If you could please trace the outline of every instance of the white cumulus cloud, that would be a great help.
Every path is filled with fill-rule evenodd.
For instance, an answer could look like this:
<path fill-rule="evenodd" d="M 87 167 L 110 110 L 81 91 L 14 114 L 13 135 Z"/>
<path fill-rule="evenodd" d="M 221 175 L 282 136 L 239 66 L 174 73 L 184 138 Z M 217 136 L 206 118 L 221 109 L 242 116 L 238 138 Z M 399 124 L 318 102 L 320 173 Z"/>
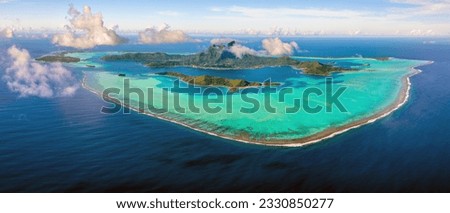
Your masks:
<path fill-rule="evenodd" d="M 20 49 L 15 46 L 13 46 L 8 49 L 8 55 L 10 58 L 10 66 L 7 68 L 3 77 L 9 89 L 14 92 L 19 93 L 20 97 L 34 96 L 46 98 L 69 96 L 73 95 L 79 86 L 76 80 L 72 75 L 71 72 L 64 68 L 61 63 L 42 64 L 32 61 L 29 52 L 25 49 Z"/>
<path fill-rule="evenodd" d="M 226 45 L 227 50 L 232 53 L 238 58 L 242 58 L 245 55 L 260 55 L 281 56 L 292 55 L 296 51 L 300 49 L 297 43 L 293 41 L 288 43 L 284 43 L 278 38 L 267 38 L 262 40 L 263 50 L 258 51 L 254 49 L 248 47 L 236 42 L 236 40 L 229 38 L 215 38 L 210 41 L 211 44 L 216 45 Z M 235 43 L 230 46 L 227 44 L 233 41 Z"/>
<path fill-rule="evenodd" d="M 14 32 L 12 28 L 8 27 L 6 28 L 5 28 L 2 30 L 0 30 L 0 38 L 13 38 L 14 36 Z"/>
<path fill-rule="evenodd" d="M 98 45 L 115 45 L 123 42 L 125 40 L 117 35 L 114 29 L 109 29 L 104 26 L 103 17 L 101 13 L 93 14 L 89 6 L 84 6 L 82 13 L 81 13 L 75 8 L 71 5 L 69 9 L 68 13 L 71 18 L 69 19 L 70 25 L 65 26 L 68 32 L 61 34 L 55 35 L 52 40 L 57 45 L 72 47 L 80 49 L 92 48 Z"/>
<path fill-rule="evenodd" d="M 281 41 L 281 39 L 277 37 L 278 38 L 269 38 L 262 40 L 262 45 L 266 52 L 267 50 L 268 55 L 279 56 L 287 55 L 291 55 L 295 52 L 294 51 L 299 49 L 299 47 L 297 43 L 293 41 L 289 43 L 285 43 Z"/>
<path fill-rule="evenodd" d="M 148 28 L 143 31 L 139 32 L 139 42 L 147 44 L 151 44 L 172 43 L 179 43 L 184 42 L 193 41 L 187 34 L 180 30 L 171 30 L 169 25 L 168 24 L 164 24 L 159 27 L 156 27 Z"/>
<path fill-rule="evenodd" d="M 435 34 L 433 30 L 430 29 L 428 30 L 414 29 L 410 31 L 409 34 L 413 36 L 428 36 L 433 35 Z"/>
<path fill-rule="evenodd" d="M 215 38 L 210 40 L 210 43 L 214 45 L 226 45 L 227 47 L 227 51 L 228 51 L 234 54 L 237 58 L 241 58 L 245 55 L 255 55 L 259 53 L 255 50 L 240 44 L 234 39 L 230 38 Z M 231 46 L 227 46 L 230 42 L 234 42 Z"/>
<path fill-rule="evenodd" d="M 233 41 L 237 41 L 235 39 L 229 38 L 213 38 L 215 39 L 211 39 L 210 42 L 212 44 L 217 44 L 215 45 L 222 44 L 226 44 Z"/>
<path fill-rule="evenodd" d="M 229 48 L 229 51 L 234 54 L 237 58 L 242 58 L 242 56 L 247 55 L 256 55 L 257 53 L 257 51 L 248 47 L 239 44 L 235 44 Z"/>

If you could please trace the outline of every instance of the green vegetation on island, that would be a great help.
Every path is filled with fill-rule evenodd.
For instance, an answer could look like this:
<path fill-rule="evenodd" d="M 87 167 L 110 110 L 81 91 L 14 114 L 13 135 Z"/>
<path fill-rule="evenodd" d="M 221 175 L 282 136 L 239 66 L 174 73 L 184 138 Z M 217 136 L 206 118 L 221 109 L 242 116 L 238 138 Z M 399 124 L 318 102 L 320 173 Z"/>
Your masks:
<path fill-rule="evenodd" d="M 200 68 L 205 69 L 251 69 L 272 66 L 290 66 L 296 69 L 300 69 L 306 74 L 328 76 L 331 72 L 346 71 L 347 69 L 321 63 L 317 61 L 298 61 L 287 56 L 279 57 L 270 57 L 247 54 L 242 55 L 242 57 L 236 57 L 236 55 L 230 51 L 230 47 L 234 46 L 236 42 L 231 42 L 226 45 L 212 45 L 207 50 L 200 53 L 189 55 L 175 55 L 163 53 L 128 53 L 117 55 L 107 55 L 101 58 L 106 61 L 132 61 L 142 63 L 150 67 L 175 67 L 179 66 Z"/>
<path fill-rule="evenodd" d="M 304 72 L 305 73 L 315 75 L 328 75 L 332 72 L 340 71 L 344 71 L 346 69 L 335 67 L 335 66 L 323 64 L 317 61 L 308 61 L 306 62 L 300 62 L 300 64 L 299 68 L 303 70 Z"/>
<path fill-rule="evenodd" d="M 71 63 L 75 63 L 80 62 L 80 58 L 73 57 L 67 56 L 66 56 L 63 54 L 59 54 L 55 55 L 51 55 L 45 56 L 38 58 L 36 58 L 37 61 L 52 62 L 56 62 Z"/>
<path fill-rule="evenodd" d="M 159 75 L 170 76 L 175 77 L 187 83 L 195 85 L 206 86 L 219 86 L 228 87 L 231 91 L 235 91 L 239 88 L 248 87 L 273 86 L 277 86 L 281 83 L 275 82 L 262 82 L 264 83 L 256 82 L 250 82 L 243 79 L 230 79 L 226 78 L 207 75 L 195 76 L 191 76 L 187 75 L 177 72 L 160 72 L 162 73 L 155 73 Z"/>

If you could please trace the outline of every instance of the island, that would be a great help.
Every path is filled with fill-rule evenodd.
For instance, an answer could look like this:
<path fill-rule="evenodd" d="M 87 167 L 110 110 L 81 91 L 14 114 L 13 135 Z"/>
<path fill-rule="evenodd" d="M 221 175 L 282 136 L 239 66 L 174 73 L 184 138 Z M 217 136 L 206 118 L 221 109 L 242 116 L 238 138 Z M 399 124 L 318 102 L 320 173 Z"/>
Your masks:
<path fill-rule="evenodd" d="M 187 55 L 168 54 L 159 52 L 155 53 L 127 53 L 116 55 L 107 55 L 102 57 L 102 60 L 107 61 L 130 61 L 142 63 L 149 67 L 159 68 L 162 67 L 191 67 L 203 69 L 218 69 L 225 70 L 248 69 L 253 69 L 271 66 L 291 66 L 292 68 L 302 70 L 305 74 L 327 76 L 334 72 L 350 71 L 349 69 L 321 63 L 317 61 L 299 61 L 287 56 L 277 57 L 263 56 L 246 54 L 241 57 L 238 57 L 229 50 L 236 43 L 233 41 L 226 44 L 213 44 L 206 50 L 197 54 Z"/>
<path fill-rule="evenodd" d="M 282 84 L 278 82 L 250 82 L 243 79 L 232 79 L 226 78 L 207 75 L 195 76 L 191 76 L 187 75 L 177 72 L 162 72 L 160 73 L 155 73 L 159 75 L 175 77 L 185 82 L 193 85 L 208 86 L 218 86 L 225 87 L 229 88 L 230 92 L 236 91 L 240 88 L 250 87 L 271 86 L 278 86 Z"/>
<path fill-rule="evenodd" d="M 35 59 L 38 61 L 51 62 L 56 62 L 71 63 L 75 63 L 80 62 L 80 58 L 73 57 L 67 56 L 65 56 L 65 53 L 59 53 L 61 54 L 51 55 L 43 56 Z"/>
<path fill-rule="evenodd" d="M 231 54 L 226 46 L 213 45 L 201 53 L 189 55 L 178 55 L 159 53 L 120 53 L 116 56 L 106 52 L 97 54 L 87 52 L 79 55 L 90 65 L 102 59 L 105 67 L 136 62 L 152 67 L 163 66 L 165 69 L 155 69 L 142 73 L 141 66 L 132 66 L 124 72 L 110 71 L 101 72 L 85 71 L 82 86 L 102 98 L 103 88 L 123 88 L 125 78 L 134 83 L 133 87 L 145 91 L 150 87 L 155 95 L 150 99 L 141 101 L 137 95 L 127 100 L 124 91 L 113 95 L 109 101 L 139 112 L 214 136 L 241 142 L 274 146 L 300 146 L 315 143 L 369 123 L 386 116 L 398 109 L 408 100 L 411 83 L 408 78 L 420 72 L 415 68 L 432 62 L 385 57 L 378 61 L 374 58 L 337 58 L 307 57 L 303 58 L 256 56 L 248 55 L 238 58 Z M 276 88 L 275 93 L 266 93 L 268 90 L 247 93 L 243 87 L 265 87 L 263 83 L 244 78 L 246 72 L 253 72 L 256 76 L 259 69 L 251 69 L 251 67 L 276 66 L 268 70 L 274 73 L 287 71 L 283 66 L 298 66 L 306 74 L 280 80 L 283 85 Z M 207 87 L 227 87 L 237 92 L 228 92 L 221 96 L 222 101 L 214 104 L 220 110 L 212 114 L 201 107 L 199 112 L 195 112 L 188 107 L 193 106 L 203 106 L 208 103 L 206 97 L 179 90 L 171 90 L 175 78 L 187 83 Z M 331 88 L 331 94 L 340 94 L 338 101 L 346 108 L 342 110 L 326 99 Z M 333 76 L 334 81 L 330 84 L 327 78 L 317 77 L 314 72 L 329 76 L 333 71 L 346 73 Z M 218 67 L 210 71 L 214 59 L 220 64 L 230 63 L 228 68 Z M 306 112 L 306 106 L 323 108 L 316 113 Z M 249 68 L 240 71 L 242 78 L 227 69 Z M 341 65 L 351 64 L 353 73 L 340 68 Z M 306 96 L 312 89 L 324 92 Z M 199 67 L 192 69 L 179 69 L 175 66 Z M 168 108 L 162 113 L 154 109 Z M 340 88 L 346 88 L 345 92 L 339 93 Z M 165 96 L 169 101 L 165 107 Z M 260 64 L 255 63 L 251 60 L 259 60 Z M 244 113 L 244 108 L 252 113 Z M 179 111 L 182 107 L 187 111 Z M 173 98 L 178 98 L 176 103 Z M 327 111 L 329 105 L 331 110 Z M 275 109 L 276 113 L 270 107 Z"/>

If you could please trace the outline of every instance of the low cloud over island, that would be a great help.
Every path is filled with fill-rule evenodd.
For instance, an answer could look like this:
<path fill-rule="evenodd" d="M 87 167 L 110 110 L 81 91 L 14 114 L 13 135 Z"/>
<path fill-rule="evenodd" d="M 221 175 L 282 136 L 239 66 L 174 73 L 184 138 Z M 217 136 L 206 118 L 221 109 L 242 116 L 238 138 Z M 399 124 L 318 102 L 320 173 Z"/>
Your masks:
<path fill-rule="evenodd" d="M 300 48 L 296 42 L 292 41 L 288 43 L 283 41 L 278 37 L 276 38 L 267 38 L 262 40 L 261 42 L 263 49 L 258 51 L 238 43 L 233 44 L 228 50 L 230 52 L 234 54 L 237 58 L 241 58 L 245 55 L 258 55 L 281 56 L 288 56 L 294 54 Z M 231 42 L 236 41 L 230 38 L 215 38 L 210 41 L 211 44 L 222 44 Z"/>

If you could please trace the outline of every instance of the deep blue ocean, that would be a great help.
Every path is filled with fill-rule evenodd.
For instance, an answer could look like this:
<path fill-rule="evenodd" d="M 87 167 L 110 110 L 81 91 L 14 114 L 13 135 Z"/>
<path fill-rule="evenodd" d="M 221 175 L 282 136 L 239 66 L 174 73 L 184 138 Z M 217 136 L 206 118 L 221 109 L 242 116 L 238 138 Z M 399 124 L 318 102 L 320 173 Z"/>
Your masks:
<path fill-rule="evenodd" d="M 236 142 L 203 134 L 172 123 L 136 113 L 126 114 L 102 114 L 99 109 L 106 104 L 98 96 L 84 89 L 79 89 L 73 97 L 47 99 L 34 97 L 21 98 L 8 90 L 4 81 L 0 81 L 0 192 L 450 192 L 450 38 L 295 38 L 302 50 L 295 55 L 302 56 L 318 56 L 341 57 L 360 55 L 366 57 L 389 56 L 410 59 L 431 60 L 435 63 L 420 68 L 423 72 L 411 78 L 412 87 L 410 100 L 403 107 L 387 117 L 316 144 L 294 148 L 267 147 Z M 71 50 L 52 45 L 48 39 L 17 39 L 0 41 L 0 76 L 7 66 L 6 49 L 14 44 L 29 51 L 33 58 L 56 51 Z M 161 51 L 170 53 L 183 52 L 189 53 L 201 51 L 209 45 L 207 37 L 204 42 L 167 45 L 140 45 L 133 42 L 112 47 L 107 46 L 97 47 L 93 51 Z M 252 48 L 260 49 L 260 38 L 239 38 Z M 81 72 L 73 72 L 81 80 Z"/>

